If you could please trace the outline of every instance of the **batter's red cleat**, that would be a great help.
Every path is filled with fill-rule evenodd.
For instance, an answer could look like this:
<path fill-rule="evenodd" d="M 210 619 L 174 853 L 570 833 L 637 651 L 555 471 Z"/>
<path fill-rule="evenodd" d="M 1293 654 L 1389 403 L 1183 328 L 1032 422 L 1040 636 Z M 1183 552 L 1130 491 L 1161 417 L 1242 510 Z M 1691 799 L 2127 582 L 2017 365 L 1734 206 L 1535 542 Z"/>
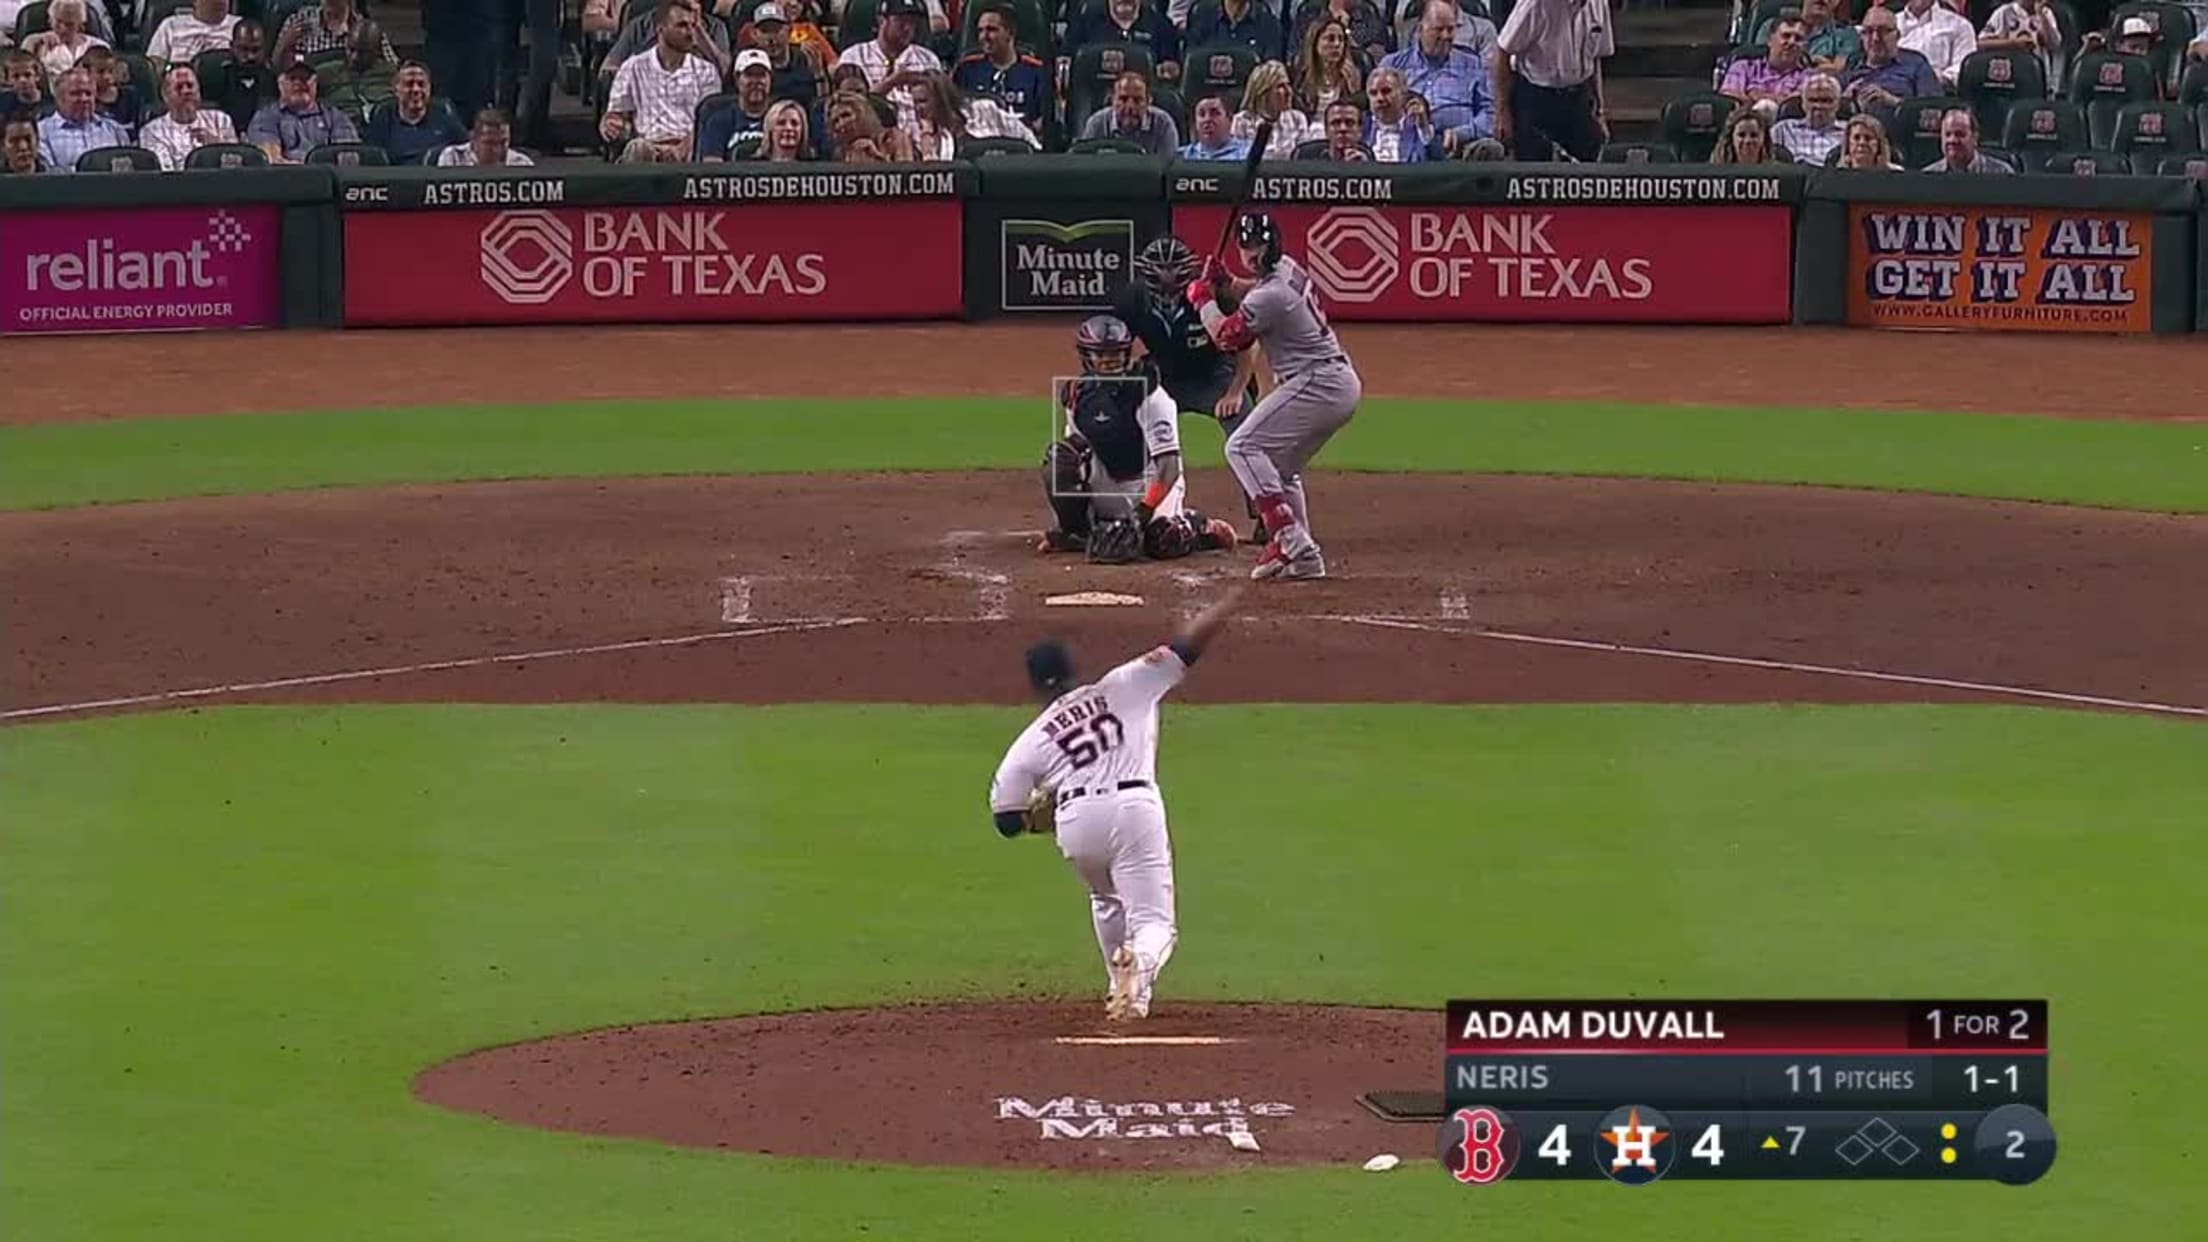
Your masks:
<path fill-rule="evenodd" d="M 1256 580 L 1265 580 L 1277 577 L 1288 569 L 1290 559 L 1283 549 L 1280 540 L 1276 538 L 1268 542 L 1251 572 L 1251 579 Z"/>
<path fill-rule="evenodd" d="M 1054 528 L 1043 533 L 1037 542 L 1036 549 L 1039 553 L 1068 553 L 1085 551 L 1086 547 L 1085 541 L 1060 529 Z"/>

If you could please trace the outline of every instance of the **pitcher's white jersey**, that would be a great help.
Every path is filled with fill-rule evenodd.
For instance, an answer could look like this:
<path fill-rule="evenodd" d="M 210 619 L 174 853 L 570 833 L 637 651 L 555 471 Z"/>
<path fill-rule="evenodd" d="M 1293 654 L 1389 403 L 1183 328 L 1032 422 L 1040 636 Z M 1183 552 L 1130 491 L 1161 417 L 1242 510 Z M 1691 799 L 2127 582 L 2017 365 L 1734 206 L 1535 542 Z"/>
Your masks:
<path fill-rule="evenodd" d="M 1162 645 L 1115 668 L 1094 683 L 1076 688 L 1056 699 L 1015 739 L 1001 762 L 991 788 L 992 811 L 1022 810 L 1037 785 L 1057 789 L 1073 786 L 1109 790 L 1128 780 L 1155 783 L 1160 701 L 1186 675 L 1187 663 L 1170 645 Z"/>

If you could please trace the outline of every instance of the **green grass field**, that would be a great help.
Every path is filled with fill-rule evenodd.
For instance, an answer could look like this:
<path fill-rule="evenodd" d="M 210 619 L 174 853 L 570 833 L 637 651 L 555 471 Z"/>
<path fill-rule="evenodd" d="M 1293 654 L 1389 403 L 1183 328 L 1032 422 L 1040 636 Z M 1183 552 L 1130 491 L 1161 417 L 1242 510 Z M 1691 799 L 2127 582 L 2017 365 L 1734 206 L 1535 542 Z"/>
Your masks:
<path fill-rule="evenodd" d="M 1434 1005 L 1449 995 L 2045 995 L 2053 1001 L 2056 1168 L 2035 1187 L 1787 1184 L 1456 1188 L 1427 1163 L 1431 1134 L 1409 1127 L 1397 1174 L 1307 1170 L 1157 1179 L 865 1168 L 661 1148 L 508 1127 L 416 1104 L 410 1075 L 462 1050 L 600 1024 L 909 998 L 1093 989 L 1094 951 L 1078 886 L 1046 843 L 996 839 L 977 794 L 1021 712 L 888 706 L 227 709 L 84 720 L 0 730 L 7 797 L 0 875 L 0 1222 L 21 1239 L 551 1239 L 1592 1236 L 1847 1239 L 2185 1238 L 2208 1201 L 2193 1110 L 2208 1081 L 2191 1050 L 2208 1004 L 2183 982 L 2206 946 L 2197 844 L 2208 788 L 2198 725 L 2138 717 L 2014 708 L 1252 706 L 1173 709 L 1166 737 L 1184 922 L 1165 995 Z M 307 486 L 555 474 L 1025 465 L 999 438 L 1027 418 L 1017 402 L 558 407 L 132 421 L 0 432 L 5 508 Z M 2208 428 L 1804 411 L 1471 406 L 1376 402 L 1340 446 L 1342 465 L 1815 481 L 2190 511 L 2208 509 L 2197 444 Z M 1664 897 L 1624 936 L 1610 912 L 1649 892 Z"/>

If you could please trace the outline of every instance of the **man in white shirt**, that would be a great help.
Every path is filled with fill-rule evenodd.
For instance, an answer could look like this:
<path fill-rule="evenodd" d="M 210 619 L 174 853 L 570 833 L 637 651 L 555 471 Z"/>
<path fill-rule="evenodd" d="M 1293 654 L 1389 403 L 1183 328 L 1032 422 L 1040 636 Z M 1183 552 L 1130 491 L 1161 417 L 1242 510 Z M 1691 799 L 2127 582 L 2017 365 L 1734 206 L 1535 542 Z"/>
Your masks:
<path fill-rule="evenodd" d="M 447 147 L 437 156 L 436 165 L 442 167 L 466 167 L 533 166 L 533 158 L 511 148 L 511 121 L 508 113 L 496 108 L 486 108 L 478 112 L 467 143 Z"/>
<path fill-rule="evenodd" d="M 157 27 L 147 45 L 147 56 L 164 65 L 191 64 L 198 55 L 211 50 L 228 50 L 239 17 L 229 12 L 229 0 L 194 0 L 191 9 L 174 12 Z"/>
<path fill-rule="evenodd" d="M 699 102 L 721 89 L 722 77 L 710 62 L 694 53 L 698 19 L 695 10 L 668 0 L 662 0 L 659 12 L 659 38 L 651 52 L 624 60 L 614 79 L 600 131 L 606 142 L 625 142 L 619 161 L 627 163 L 685 162 L 693 158 L 695 111 Z"/>
<path fill-rule="evenodd" d="M 1561 147 L 1582 162 L 1595 161 L 1608 137 L 1601 62 L 1616 51 L 1606 0 L 1518 0 L 1499 35 L 1492 64 L 1496 105 L 1495 137 L 1511 146 L 1515 159 L 1544 162 L 1553 157 L 1553 147 Z"/>
<path fill-rule="evenodd" d="M 163 97 L 167 112 L 142 127 L 139 144 L 154 152 L 164 171 L 181 171 L 192 152 L 201 146 L 239 142 L 232 119 L 218 109 L 203 107 L 199 82 L 195 70 L 187 63 L 172 66 L 163 77 Z"/>
<path fill-rule="evenodd" d="M 865 72 L 870 91 L 889 100 L 898 110 L 900 124 L 909 131 L 917 127 L 917 118 L 910 87 L 924 72 L 944 70 L 941 61 L 931 50 L 914 42 L 922 7 L 915 0 L 881 0 L 876 38 L 843 51 L 839 64 L 855 64 Z"/>
<path fill-rule="evenodd" d="M 1909 0 L 1895 16 L 1900 30 L 1900 46 L 1926 57 L 1943 85 L 1953 88 L 1963 60 L 1977 49 L 1977 35 L 1969 20 L 1937 0 Z"/>

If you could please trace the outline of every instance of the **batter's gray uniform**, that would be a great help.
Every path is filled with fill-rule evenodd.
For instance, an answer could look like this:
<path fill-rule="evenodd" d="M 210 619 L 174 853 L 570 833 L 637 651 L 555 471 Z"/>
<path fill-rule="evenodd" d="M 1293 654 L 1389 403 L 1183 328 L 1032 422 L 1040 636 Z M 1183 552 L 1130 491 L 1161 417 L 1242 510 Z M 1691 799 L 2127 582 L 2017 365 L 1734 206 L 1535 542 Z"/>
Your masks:
<path fill-rule="evenodd" d="M 1325 443 L 1352 419 L 1362 395 L 1361 380 L 1318 303 L 1311 276 L 1293 258 L 1283 255 L 1242 300 L 1239 312 L 1273 370 L 1278 384 L 1232 432 L 1224 447 L 1228 464 L 1248 496 L 1283 495 L 1306 535 L 1310 526 L 1308 505 L 1299 474 Z"/>

